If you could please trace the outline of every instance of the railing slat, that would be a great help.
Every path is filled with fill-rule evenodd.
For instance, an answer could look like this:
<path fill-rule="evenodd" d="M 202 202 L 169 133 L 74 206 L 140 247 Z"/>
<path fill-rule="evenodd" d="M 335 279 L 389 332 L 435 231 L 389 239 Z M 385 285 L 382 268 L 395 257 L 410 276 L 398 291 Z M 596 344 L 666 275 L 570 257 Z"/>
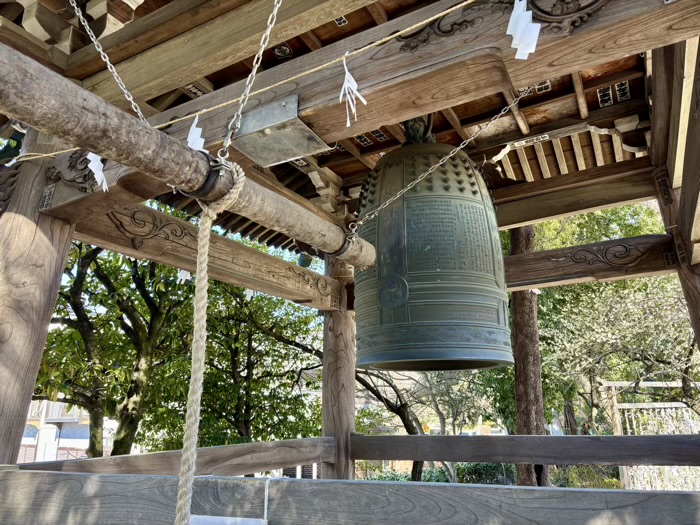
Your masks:
<path fill-rule="evenodd" d="M 503 463 L 522 463 L 567 465 L 582 464 L 615 465 L 700 465 L 700 435 L 622 436 L 527 436 L 523 435 L 503 436 L 375 436 L 353 435 L 351 442 L 351 456 L 357 460 L 396 460 L 453 461 Z"/>
<path fill-rule="evenodd" d="M 207 475 L 235 476 L 293 466 L 335 461 L 335 439 L 328 437 L 254 443 L 202 448 L 198 449 L 196 476 Z M 138 455 L 110 457 L 79 460 L 59 461 L 19 464 L 21 470 L 37 470 L 102 474 L 141 474 L 174 475 L 179 474 L 181 450 Z"/>

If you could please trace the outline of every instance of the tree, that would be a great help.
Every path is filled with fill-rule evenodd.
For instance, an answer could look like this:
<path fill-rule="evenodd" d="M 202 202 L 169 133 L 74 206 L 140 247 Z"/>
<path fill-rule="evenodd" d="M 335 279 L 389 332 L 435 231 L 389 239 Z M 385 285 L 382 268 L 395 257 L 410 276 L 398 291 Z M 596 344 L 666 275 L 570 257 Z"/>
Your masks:
<path fill-rule="evenodd" d="M 189 286 L 176 284 L 176 270 L 147 262 L 141 262 L 95 248 L 76 243 L 71 251 L 53 321 L 63 327 L 50 333 L 36 388 L 36 399 L 63 393 L 65 401 L 83 408 L 90 414 L 90 440 L 88 455 L 92 457 L 102 456 L 103 419 L 106 414 L 117 418 L 118 423 L 112 455 L 129 454 L 143 413 L 143 399 L 154 369 L 174 355 L 188 352 L 189 325 L 177 322 L 189 319 L 186 306 L 191 302 Z"/>

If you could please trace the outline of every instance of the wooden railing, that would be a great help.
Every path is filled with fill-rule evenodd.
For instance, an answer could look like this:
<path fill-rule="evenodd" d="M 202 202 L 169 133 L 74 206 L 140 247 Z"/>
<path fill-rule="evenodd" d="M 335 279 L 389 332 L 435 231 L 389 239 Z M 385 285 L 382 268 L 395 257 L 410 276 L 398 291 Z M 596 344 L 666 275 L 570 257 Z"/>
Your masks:
<path fill-rule="evenodd" d="M 700 435 L 620 436 L 527 436 L 523 435 L 507 436 L 375 436 L 353 435 L 351 443 L 351 452 L 353 459 L 382 460 L 462 461 L 469 462 L 550 464 L 563 465 L 583 464 L 614 465 L 700 465 Z"/>
<path fill-rule="evenodd" d="M 541 525 L 583 524 L 588 525 L 685 525 L 698 523 L 700 508 L 700 493 L 583 490 L 575 489 L 502 487 L 477 485 L 346 481 L 276 480 L 269 481 L 267 502 L 269 523 L 276 525 L 394 525 L 398 523 L 412 525 L 536 524 Z M 73 525 L 132 524 L 171 525 L 174 521 L 178 479 L 174 476 L 126 476 L 24 471 L 0 471 L 0 522 L 4 525 Z M 202 477 L 196 479 L 193 500 L 194 514 L 263 518 L 266 497 L 265 480 L 254 479 Z"/>
<path fill-rule="evenodd" d="M 312 438 L 304 439 L 254 443 L 202 448 L 198 449 L 197 458 L 196 475 L 236 476 L 307 464 L 330 462 L 335 461 L 336 447 L 335 438 Z M 136 455 L 77 460 L 44 462 L 20 464 L 18 469 L 100 474 L 130 474 L 175 475 L 179 474 L 181 450 Z"/>

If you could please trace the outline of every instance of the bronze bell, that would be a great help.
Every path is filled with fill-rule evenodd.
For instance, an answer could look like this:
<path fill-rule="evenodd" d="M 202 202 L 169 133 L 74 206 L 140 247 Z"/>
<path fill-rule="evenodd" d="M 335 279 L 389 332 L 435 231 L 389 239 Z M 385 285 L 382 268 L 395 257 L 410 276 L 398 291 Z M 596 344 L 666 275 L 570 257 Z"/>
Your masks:
<path fill-rule="evenodd" d="M 486 186 L 475 163 L 464 152 L 460 152 L 361 227 L 358 234 L 377 247 L 377 262 L 373 268 L 356 272 L 355 301 L 357 332 L 357 367 L 393 370 L 440 370 L 490 368 L 513 364 L 503 260 L 494 208 Z M 452 150 L 452 146 L 432 143 L 410 143 L 387 154 L 381 159 L 365 181 L 358 210 L 360 219 L 384 203 Z M 410 121 L 406 126 L 407 137 L 421 140 L 421 122 Z"/>

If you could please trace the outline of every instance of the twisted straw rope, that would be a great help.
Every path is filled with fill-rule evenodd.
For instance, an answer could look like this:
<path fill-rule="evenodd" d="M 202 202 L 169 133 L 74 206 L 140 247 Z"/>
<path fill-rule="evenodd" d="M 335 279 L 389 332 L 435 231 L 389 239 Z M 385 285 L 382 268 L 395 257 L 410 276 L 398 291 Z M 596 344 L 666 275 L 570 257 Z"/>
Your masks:
<path fill-rule="evenodd" d="M 188 525 L 190 521 L 192 496 L 197 454 L 198 431 L 201 409 L 201 402 L 206 355 L 208 286 L 208 266 L 211 231 L 214 221 L 219 213 L 235 205 L 238 199 L 245 182 L 245 175 L 239 164 L 231 163 L 234 177 L 233 185 L 227 194 L 217 201 L 209 204 L 199 203 L 202 209 L 198 239 L 198 249 L 194 303 L 194 321 L 192 355 L 192 368 L 188 396 L 184 437 L 179 478 L 175 525 Z"/>

